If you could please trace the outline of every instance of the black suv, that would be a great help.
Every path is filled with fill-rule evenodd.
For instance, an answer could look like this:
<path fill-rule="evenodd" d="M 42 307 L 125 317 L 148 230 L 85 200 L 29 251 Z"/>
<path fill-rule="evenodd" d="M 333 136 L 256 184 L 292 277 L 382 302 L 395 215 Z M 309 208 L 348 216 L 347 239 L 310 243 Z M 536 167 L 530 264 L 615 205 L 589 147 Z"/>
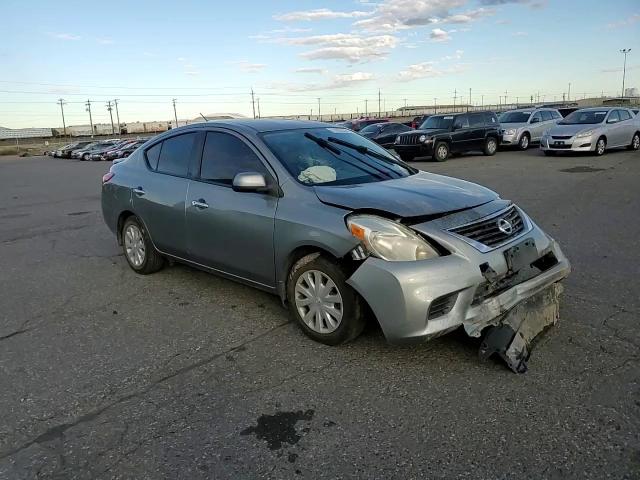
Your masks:
<path fill-rule="evenodd" d="M 410 161 L 419 156 L 431 156 L 436 161 L 445 161 L 451 153 L 459 153 L 477 150 L 481 150 L 486 155 L 494 155 L 501 140 L 499 120 L 494 112 L 480 112 L 438 115 L 432 115 L 415 131 L 399 134 L 396 138 L 393 147 L 404 161 Z"/>

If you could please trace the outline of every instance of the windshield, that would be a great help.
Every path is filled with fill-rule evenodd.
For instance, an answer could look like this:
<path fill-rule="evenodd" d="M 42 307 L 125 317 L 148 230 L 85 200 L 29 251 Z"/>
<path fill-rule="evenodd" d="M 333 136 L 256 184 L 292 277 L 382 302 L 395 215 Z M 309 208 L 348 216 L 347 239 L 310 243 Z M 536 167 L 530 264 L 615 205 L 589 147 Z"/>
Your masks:
<path fill-rule="evenodd" d="M 512 111 L 514 112 L 505 112 L 499 116 L 499 123 L 524 123 L 528 122 L 532 112 L 529 111 L 525 112 Z"/>
<path fill-rule="evenodd" d="M 597 124 L 603 122 L 608 112 L 607 110 L 589 110 L 587 111 L 577 111 L 570 114 L 562 120 L 559 124 L 565 125 L 574 124 Z"/>
<path fill-rule="evenodd" d="M 361 129 L 360 132 L 362 134 L 372 133 L 376 133 L 379 131 L 380 127 L 380 126 L 376 124 L 371 124 L 373 125 L 369 125 Z"/>
<path fill-rule="evenodd" d="M 454 115 L 446 115 L 444 116 L 431 116 L 418 128 L 422 130 L 427 129 L 449 129 L 453 123 Z"/>
<path fill-rule="evenodd" d="M 375 182 L 389 179 L 409 176 L 414 173 L 409 168 L 402 165 L 384 149 L 360 135 L 343 128 L 312 128 L 270 132 L 262 135 L 263 140 L 291 175 L 301 183 L 307 185 L 346 185 Z M 356 145 L 365 147 L 369 150 L 388 159 L 385 161 L 328 140 L 329 138 L 336 139 Z"/>

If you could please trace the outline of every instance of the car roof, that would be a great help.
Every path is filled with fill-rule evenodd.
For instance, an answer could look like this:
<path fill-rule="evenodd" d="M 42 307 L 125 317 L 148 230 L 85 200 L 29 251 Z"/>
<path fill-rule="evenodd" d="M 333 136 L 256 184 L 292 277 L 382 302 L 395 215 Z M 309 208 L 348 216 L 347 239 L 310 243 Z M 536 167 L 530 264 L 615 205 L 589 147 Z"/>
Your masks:
<path fill-rule="evenodd" d="M 604 106 L 602 107 L 591 107 L 579 109 L 578 111 L 608 111 L 616 109 L 625 109 L 628 107 L 620 107 Z"/>
<path fill-rule="evenodd" d="M 301 120 L 267 119 L 226 119 L 224 120 L 212 120 L 205 122 L 189 125 L 204 128 L 209 126 L 234 127 L 239 127 L 252 130 L 258 133 L 273 131 L 298 129 L 307 128 L 330 127 L 335 127 L 335 124 L 315 121 Z"/>

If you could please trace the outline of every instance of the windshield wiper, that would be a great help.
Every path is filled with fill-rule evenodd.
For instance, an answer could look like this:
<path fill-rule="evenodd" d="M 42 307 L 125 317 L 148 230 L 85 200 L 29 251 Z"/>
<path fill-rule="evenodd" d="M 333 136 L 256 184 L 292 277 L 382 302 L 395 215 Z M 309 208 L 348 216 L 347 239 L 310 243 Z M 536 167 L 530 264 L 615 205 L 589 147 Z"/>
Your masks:
<path fill-rule="evenodd" d="M 319 146 L 328 150 L 337 155 L 341 155 L 342 151 L 334 146 L 326 140 L 322 138 L 316 136 L 308 132 L 304 132 L 304 136 L 318 144 Z M 374 173 L 367 170 L 356 164 L 345 159 L 341 160 L 356 168 L 360 170 L 381 180 L 384 180 L 383 174 L 388 178 L 392 178 L 389 174 L 370 164 L 365 164 L 374 170 L 379 173 Z"/>
<path fill-rule="evenodd" d="M 340 155 L 341 151 L 337 148 L 332 145 L 326 140 L 322 138 L 316 136 L 310 133 L 307 132 L 303 134 L 307 138 L 308 138 L 316 143 L 323 148 L 329 150 L 335 154 L 336 154 Z"/>
<path fill-rule="evenodd" d="M 333 137 L 328 137 L 328 141 L 334 143 L 353 149 L 365 155 L 367 155 L 387 163 L 398 165 L 408 170 L 413 173 L 416 173 L 416 170 L 412 167 L 403 162 L 379 153 L 374 151 L 363 145 L 359 145 L 355 144 Z"/>

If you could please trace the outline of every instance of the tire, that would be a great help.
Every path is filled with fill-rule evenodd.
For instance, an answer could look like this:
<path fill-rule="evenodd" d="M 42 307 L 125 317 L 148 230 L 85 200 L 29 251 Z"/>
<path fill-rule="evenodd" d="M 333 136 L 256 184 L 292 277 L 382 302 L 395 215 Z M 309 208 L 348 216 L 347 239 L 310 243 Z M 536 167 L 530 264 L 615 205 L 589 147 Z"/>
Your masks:
<path fill-rule="evenodd" d="M 518 148 L 523 151 L 525 151 L 529 148 L 530 144 L 530 138 L 529 134 L 525 132 L 521 136 L 518 144 Z"/>
<path fill-rule="evenodd" d="M 405 162 L 409 162 L 413 161 L 415 157 L 413 154 L 401 153 L 399 155 L 402 161 L 403 160 Z"/>
<path fill-rule="evenodd" d="M 434 161 L 441 162 L 446 161 L 450 154 L 450 150 L 449 145 L 445 142 L 438 142 L 435 146 L 432 157 Z"/>
<path fill-rule="evenodd" d="M 363 300 L 346 282 L 347 276 L 339 264 L 325 256 L 316 253 L 308 255 L 297 261 L 290 271 L 287 282 L 287 295 L 290 314 L 300 326 L 305 334 L 313 340 L 328 345 L 338 345 L 346 343 L 358 337 L 365 326 Z M 319 282 L 325 290 L 321 293 L 314 289 Z"/>
<path fill-rule="evenodd" d="M 604 137 L 600 137 L 597 141 L 596 146 L 594 153 L 597 156 L 603 156 L 606 151 L 606 140 Z"/>
<path fill-rule="evenodd" d="M 640 132 L 636 132 L 633 137 L 631 143 L 628 147 L 629 150 L 639 150 L 640 148 Z"/>
<path fill-rule="evenodd" d="M 493 137 L 488 137 L 485 142 L 483 153 L 486 156 L 494 156 L 497 150 L 498 144 L 497 140 Z"/>
<path fill-rule="evenodd" d="M 125 258 L 132 269 L 139 274 L 145 275 L 157 272 L 164 266 L 164 259 L 157 251 L 153 245 L 143 225 L 136 217 L 132 215 L 125 220 L 121 231 L 122 245 Z M 133 252 L 141 253 L 141 259 Z"/>
<path fill-rule="evenodd" d="M 556 154 L 556 152 L 555 151 L 543 150 L 544 155 L 547 156 L 555 156 Z"/>
<path fill-rule="evenodd" d="M 89 159 L 89 154 L 84 154 L 81 159 L 83 161 L 88 161 Z"/>

